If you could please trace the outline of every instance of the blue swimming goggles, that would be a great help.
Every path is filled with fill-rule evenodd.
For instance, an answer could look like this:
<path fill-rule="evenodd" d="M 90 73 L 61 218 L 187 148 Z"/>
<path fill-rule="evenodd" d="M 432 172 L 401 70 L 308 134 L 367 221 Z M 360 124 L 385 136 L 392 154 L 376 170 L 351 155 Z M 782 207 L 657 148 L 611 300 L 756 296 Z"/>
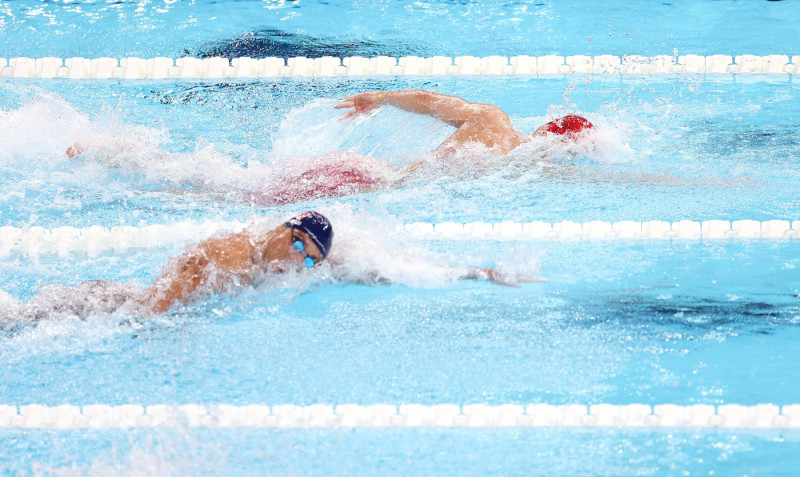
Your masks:
<path fill-rule="evenodd" d="M 303 242 L 293 234 L 292 237 L 294 250 L 303 255 L 304 259 L 303 261 L 307 268 L 311 268 L 315 266 L 316 260 L 305 252 L 305 246 Z"/>

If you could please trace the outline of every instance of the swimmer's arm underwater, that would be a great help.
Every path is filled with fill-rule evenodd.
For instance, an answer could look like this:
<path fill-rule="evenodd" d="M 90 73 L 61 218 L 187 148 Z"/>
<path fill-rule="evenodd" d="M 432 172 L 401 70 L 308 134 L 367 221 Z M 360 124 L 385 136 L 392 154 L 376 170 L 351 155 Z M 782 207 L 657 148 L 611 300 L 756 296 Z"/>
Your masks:
<path fill-rule="evenodd" d="M 513 281 L 508 281 L 497 269 L 486 267 L 454 266 L 442 264 L 433 264 L 423 260 L 420 264 L 422 268 L 426 266 L 447 271 L 448 279 L 463 280 L 480 280 L 489 281 L 502 286 L 518 287 L 517 283 L 546 283 L 547 279 L 514 277 Z M 378 284 L 390 284 L 394 282 L 392 278 L 384 275 L 378 268 L 368 267 L 367 269 L 359 268 L 356 274 L 350 273 L 354 271 L 348 266 L 348 262 L 344 257 L 334 256 L 328 259 L 334 276 L 343 282 L 356 283 L 369 285 Z M 413 256 L 409 256 L 405 259 L 413 264 L 417 258 Z"/>
<path fill-rule="evenodd" d="M 519 288 L 518 283 L 546 283 L 547 279 L 537 278 L 522 278 L 518 277 L 515 282 L 507 282 L 496 269 L 490 268 L 475 268 L 468 271 L 468 273 L 461 278 L 468 279 L 489 280 L 499 285 Z"/>

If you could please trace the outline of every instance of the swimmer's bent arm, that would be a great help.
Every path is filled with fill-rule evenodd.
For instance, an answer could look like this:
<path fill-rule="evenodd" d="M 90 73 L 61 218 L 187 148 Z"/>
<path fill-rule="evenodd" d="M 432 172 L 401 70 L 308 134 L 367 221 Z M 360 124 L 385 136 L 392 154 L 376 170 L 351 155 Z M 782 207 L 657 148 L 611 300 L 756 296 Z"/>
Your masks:
<path fill-rule="evenodd" d="M 236 278 L 241 285 L 249 282 L 252 271 L 252 263 L 249 240 L 241 233 L 226 237 L 210 239 L 197 245 L 170 263 L 162 274 L 140 300 L 145 305 L 159 313 L 165 311 L 178 302 L 186 302 L 190 295 L 204 287 L 209 287 L 216 291 L 221 291 Z"/>

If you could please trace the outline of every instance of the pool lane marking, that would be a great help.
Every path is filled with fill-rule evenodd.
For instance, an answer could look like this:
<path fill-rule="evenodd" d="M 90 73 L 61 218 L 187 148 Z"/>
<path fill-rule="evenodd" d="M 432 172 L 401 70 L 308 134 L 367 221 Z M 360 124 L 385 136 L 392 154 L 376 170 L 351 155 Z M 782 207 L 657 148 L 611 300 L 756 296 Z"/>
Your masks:
<path fill-rule="evenodd" d="M 415 56 L 399 57 L 380 56 L 376 57 L 268 58 L 257 59 L 245 57 L 231 59 L 216 57 L 202 59 L 193 57 L 117 58 L 104 57 L 91 59 L 80 57 L 62 59 L 54 57 L 32 58 L 24 57 L 0 58 L 0 77 L 22 78 L 107 79 L 201 79 L 299 77 L 369 77 L 390 75 L 407 76 L 478 75 L 525 75 L 529 76 L 575 74 L 647 75 L 654 74 L 760 74 L 783 75 L 800 73 L 800 57 L 779 54 L 766 56 L 717 54 L 705 56 L 691 55 L 662 55 L 649 57 L 637 55 L 560 56 L 556 55 L 534 56 L 521 55 L 510 57 L 494 55 L 485 57 L 461 56 L 453 58 L 442 56 L 424 58 Z"/>
<path fill-rule="evenodd" d="M 800 221 L 776 220 L 763 221 L 743 220 L 710 220 L 701 222 L 682 220 L 673 222 L 661 221 L 620 221 L 616 222 L 596 221 L 582 222 L 564 221 L 552 223 L 540 221 L 525 222 L 471 222 L 467 223 L 449 222 L 436 223 L 416 222 L 397 226 L 412 237 L 425 240 L 455 240 L 538 241 L 561 240 L 571 241 L 702 240 L 773 240 L 800 239 Z M 26 227 L 0 226 L 0 259 L 12 253 L 23 253 L 34 256 L 52 254 L 64 256 L 74 252 L 83 252 L 92 256 L 109 251 L 121 252 L 133 248 L 150 248 L 201 240 L 217 233 L 240 231 L 247 225 L 242 222 L 186 221 L 165 225 L 158 224 L 140 227 L 124 226 L 108 227 L 94 226 L 84 228 L 66 227 L 46 228 L 38 226 Z"/>
<path fill-rule="evenodd" d="M 174 405 L 129 405 L 112 406 L 99 404 L 82 406 L 68 405 L 51 406 L 30 404 L 20 406 L 0 405 L 0 428 L 76 429 L 80 428 L 113 429 L 137 427 L 290 428 L 350 428 L 363 427 L 408 428 L 430 427 L 443 428 L 551 427 L 560 428 L 610 427 L 625 428 L 704 428 L 727 429 L 800 429 L 800 404 L 779 406 L 774 404 L 743 405 L 733 404 L 720 405 L 700 404 L 689 405 L 661 404 L 652 406 L 644 404 L 596 404 L 592 405 L 576 404 L 551 405 L 547 404 L 503 404 L 499 405 L 469 404 L 462 405 L 450 404 L 428 405 L 413 404 L 393 405 L 388 404 L 368 405 L 345 404 L 341 405 L 316 404 L 304 406 L 292 405 L 200 405 L 196 404 Z"/>

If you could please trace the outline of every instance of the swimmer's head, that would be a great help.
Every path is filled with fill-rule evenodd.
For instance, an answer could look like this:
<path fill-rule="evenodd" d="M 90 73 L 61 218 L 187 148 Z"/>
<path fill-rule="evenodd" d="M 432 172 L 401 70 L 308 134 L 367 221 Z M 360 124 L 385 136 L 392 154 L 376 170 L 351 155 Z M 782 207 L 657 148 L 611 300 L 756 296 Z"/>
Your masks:
<path fill-rule="evenodd" d="M 593 124 L 585 118 L 577 115 L 570 114 L 547 123 L 544 125 L 538 128 L 534 134 L 539 134 L 552 133 L 564 136 L 573 139 L 580 133 L 588 129 L 593 127 Z"/>
<path fill-rule="evenodd" d="M 324 260 L 327 256 L 331 246 L 333 235 L 333 229 L 328 219 L 317 212 L 313 211 L 309 211 L 292 218 L 287 221 L 283 225 L 292 229 L 301 231 L 311 240 L 321 253 Z"/>

